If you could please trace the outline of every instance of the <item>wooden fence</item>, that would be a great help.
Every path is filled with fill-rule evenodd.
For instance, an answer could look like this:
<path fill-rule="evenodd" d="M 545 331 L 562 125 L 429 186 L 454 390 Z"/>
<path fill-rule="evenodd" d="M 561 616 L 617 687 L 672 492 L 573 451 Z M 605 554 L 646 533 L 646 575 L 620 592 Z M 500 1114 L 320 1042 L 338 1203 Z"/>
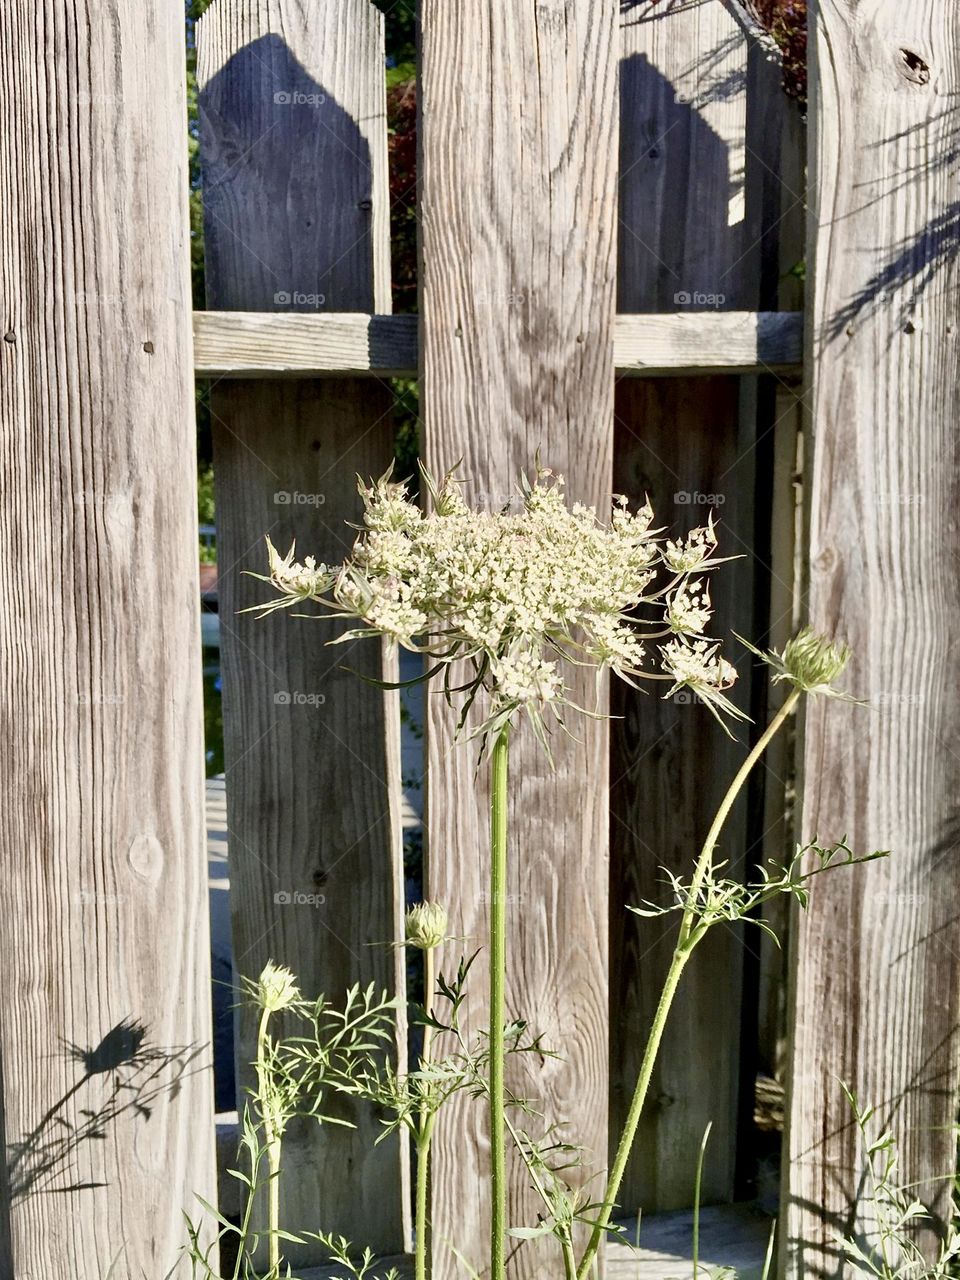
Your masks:
<path fill-rule="evenodd" d="M 731 929 L 697 956 L 669 1030 L 622 1205 L 647 1212 L 689 1205 L 696 1145 L 713 1120 L 704 1195 L 719 1204 L 752 1195 L 752 1098 L 758 1069 L 788 1074 L 787 1151 L 781 1185 L 781 1266 L 793 1276 L 839 1273 L 833 1230 L 848 1225 L 858 1193 L 856 1155 L 837 1077 L 849 1079 L 903 1137 L 906 1175 L 943 1212 L 958 1094 L 957 601 L 957 94 L 960 89 L 960 18 L 950 0 L 812 3 L 809 168 L 800 111 L 782 93 L 776 51 L 739 0 L 543 0 L 535 6 L 422 0 L 420 84 L 420 314 L 391 316 L 383 18 L 368 0 L 214 0 L 197 33 L 209 309 L 189 319 L 182 14 L 165 0 L 41 1 L 0 10 L 0 381 L 3 559 L 0 748 L 8 781 L 0 816 L 0 1120 L 8 1158 L 0 1188 L 0 1276 L 163 1276 L 177 1256 L 183 1207 L 215 1197 L 205 888 L 192 392 L 194 375 L 210 380 L 215 455 L 234 964 L 250 974 L 271 957 L 294 968 L 306 990 L 333 993 L 357 979 L 403 989 L 397 938 L 403 906 L 398 701 L 345 672 L 310 622 L 237 613 L 256 600 L 264 534 L 336 560 L 358 513 L 354 476 L 383 472 L 394 454 L 391 375 L 420 378 L 422 455 L 436 471 L 462 458 L 470 498 L 495 503 L 539 448 L 580 500 L 649 493 L 665 523 L 688 528 L 714 509 L 735 562 L 716 581 L 718 626 L 782 644 L 801 615 L 855 643 L 852 689 L 876 706 L 818 705 L 736 812 L 725 852 L 737 874 L 814 832 L 896 855 L 817 889 L 782 966 L 774 949 Z M 574 1123 L 597 1172 L 621 1123 L 672 941 L 622 909 L 662 891 L 660 867 L 682 872 L 748 742 L 729 743 L 701 709 L 615 689 L 614 713 L 559 749 L 555 774 L 527 741 L 517 749 L 509 1005 L 565 1050 L 513 1082 Z M 409 1248 L 409 1154 L 360 1111 L 355 1129 L 293 1131 L 282 1197 L 289 1222 L 321 1223 L 390 1254 Z M 480 942 L 486 919 L 484 802 L 440 700 L 427 699 L 425 895 L 449 903 L 457 935 Z M 440 1125 L 433 1203 L 434 1236 L 480 1258 L 486 1235 L 483 1116 L 465 1105 Z M 777 696 L 741 661 L 740 704 L 762 723 Z M 351 647 L 348 666 L 374 676 L 390 665 L 370 642 Z M 547 1274 L 534 1241 L 514 1254 L 514 1277 Z M 511 1220 L 532 1219 L 523 1172 L 512 1169 Z M 236 1055 L 244 1084 L 253 1028 L 240 1017 Z M 291 905 L 294 893 L 323 894 L 320 912 Z M 324 1260 L 306 1245 L 289 1253 L 296 1267 Z M 437 1276 L 457 1275 L 453 1254 L 438 1249 Z"/>

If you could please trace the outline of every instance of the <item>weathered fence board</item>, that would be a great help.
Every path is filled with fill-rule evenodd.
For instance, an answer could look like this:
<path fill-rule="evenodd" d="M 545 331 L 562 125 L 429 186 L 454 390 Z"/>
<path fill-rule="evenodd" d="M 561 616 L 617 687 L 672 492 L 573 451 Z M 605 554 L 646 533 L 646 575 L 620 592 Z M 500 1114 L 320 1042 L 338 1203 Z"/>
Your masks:
<path fill-rule="evenodd" d="M 538 448 L 545 463 L 567 475 L 572 497 L 605 506 L 611 481 L 616 163 L 616 35 L 614 7 L 581 0 L 525 6 L 472 6 L 425 0 L 421 14 L 422 238 L 421 384 L 426 460 L 437 471 L 461 461 L 469 498 L 494 508 L 511 498 L 520 468 L 531 471 Z M 513 781 L 508 1016 L 526 1015 L 564 1059 L 539 1059 L 507 1083 L 572 1123 L 569 1133 L 584 1144 L 592 1173 L 604 1170 L 607 1144 L 607 725 L 577 719 L 577 742 L 555 735 L 556 773 L 524 728 L 512 748 Z M 449 902 L 468 951 L 484 941 L 487 917 L 487 806 L 474 780 L 475 745 L 454 746 L 451 718 L 439 696 L 428 700 L 428 884 L 430 896 Z M 434 1205 L 435 1274 L 445 1279 L 460 1272 L 445 1242 L 452 1241 L 475 1263 L 489 1256 L 489 1208 L 481 1175 L 489 1150 L 484 1109 L 475 1102 L 457 1107 L 438 1129 Z M 526 1175 L 513 1160 L 510 1224 L 535 1223 L 537 1207 Z M 543 1276 L 543 1242 L 519 1245 L 510 1267 L 513 1276 Z M 471 998 L 473 1026 L 482 1026 L 487 997 L 480 979 Z M 578 699 L 592 704 L 593 688 L 578 684 Z"/>
<path fill-rule="evenodd" d="M 628 9 L 622 20 L 619 311 L 678 312 L 663 321 L 693 324 L 707 307 L 710 321 L 732 323 L 724 308 L 757 308 L 769 227 L 776 222 L 757 189 L 764 182 L 762 143 L 749 147 L 751 71 L 756 44 L 730 6 L 719 3 Z M 611 933 L 612 1023 L 611 1127 L 615 1132 L 625 1118 L 645 1041 L 674 944 L 674 931 L 628 915 L 622 905 L 664 896 L 664 867 L 685 876 L 745 748 L 728 740 L 705 709 L 616 690 L 613 734 Z M 625 1211 L 674 1209 L 691 1203 L 696 1150 L 708 1120 L 714 1125 L 704 1173 L 704 1197 L 713 1201 L 733 1198 L 740 1105 L 742 938 L 733 928 L 712 937 L 690 967 L 680 1004 L 672 1017 L 623 1193 Z M 661 523 L 688 529 L 715 515 L 725 554 L 752 552 L 755 517 L 753 497 L 758 402 L 755 388 L 735 377 L 618 383 L 615 454 L 616 488 L 636 498 L 651 494 Z M 754 565 L 750 557 L 722 568 L 712 586 L 716 634 L 753 633 Z M 721 852 L 736 874 L 743 870 L 746 838 L 744 805 L 733 816 Z M 749 710 L 749 664 L 731 650 L 743 676 L 735 700 Z M 779 110 L 778 92 L 762 108 L 775 117 Z"/>
<path fill-rule="evenodd" d="M 837 1080 L 845 1077 L 902 1141 L 902 1179 L 939 1214 L 945 1209 L 955 1167 L 960 971 L 957 942 L 960 685 L 956 679 L 960 561 L 957 554 L 958 420 L 956 102 L 960 87 L 960 14 L 952 0 L 927 0 L 909 5 L 822 0 L 813 7 L 813 209 L 809 252 L 815 280 L 811 307 L 809 408 L 813 458 L 808 603 L 813 624 L 850 642 L 856 652 L 848 684 L 873 710 L 820 700 L 806 713 L 803 830 L 824 840 L 847 836 L 855 849 L 890 848 L 890 860 L 818 881 L 797 931 L 786 1241 L 791 1275 L 840 1275 L 842 1262 L 831 1234 L 854 1223 L 860 1185 L 854 1128 Z"/>
<path fill-rule="evenodd" d="M 192 367 L 186 209 L 182 11 L 160 0 L 72 4 L 44 1 L 0 9 L 0 308 L 0 524 L 4 537 L 0 745 L 7 786 L 0 816 L 2 1135 L 7 1154 L 0 1192 L 0 1273 L 5 1277 L 160 1276 L 175 1266 L 185 1237 L 181 1211 L 214 1194 L 209 947 L 202 817 L 203 762 Z"/>
<path fill-rule="evenodd" d="M 393 456 L 391 397 L 378 383 L 331 379 L 291 382 L 239 381 L 215 386 L 211 395 L 216 473 L 227 784 L 235 969 L 254 975 L 268 957 L 290 965 L 306 992 L 338 998 L 354 980 L 403 991 L 402 954 L 386 945 L 398 936 L 402 906 L 399 799 L 398 703 L 343 668 L 380 676 L 382 655 L 375 641 L 332 650 L 323 645 L 337 633 L 333 623 L 276 615 L 260 621 L 236 611 L 263 598 L 264 588 L 241 573 L 264 568 L 264 533 L 285 550 L 295 535 L 301 551 L 330 562 L 343 557 L 361 511 L 355 477 L 383 473 Z M 219 309 L 382 311 L 390 309 L 382 18 L 367 0 L 340 0 L 319 7 L 296 0 L 215 0 L 198 33 L 208 301 Z M 407 1243 L 406 1155 L 396 1137 L 374 1148 L 381 1127 L 369 1108 L 355 1109 L 356 1130 L 297 1121 L 286 1140 L 281 1212 L 286 1227 L 335 1230 L 385 1253 L 402 1251 Z M 254 1026 L 241 1018 L 238 1051 L 241 1085 L 247 1082 Z M 287 1248 L 294 1266 L 326 1260 L 318 1244 Z M 297 905 L 298 893 L 319 905 Z"/>
<path fill-rule="evenodd" d="M 198 312 L 194 314 L 196 373 L 202 377 L 410 376 L 417 373 L 417 316 L 372 316 L 364 314 L 293 314 Z M 622 315 L 615 318 L 614 357 L 618 375 L 658 376 L 705 372 L 790 372 L 800 367 L 803 344 L 803 317 L 799 312 L 745 313 L 717 311 L 667 315 Z"/>

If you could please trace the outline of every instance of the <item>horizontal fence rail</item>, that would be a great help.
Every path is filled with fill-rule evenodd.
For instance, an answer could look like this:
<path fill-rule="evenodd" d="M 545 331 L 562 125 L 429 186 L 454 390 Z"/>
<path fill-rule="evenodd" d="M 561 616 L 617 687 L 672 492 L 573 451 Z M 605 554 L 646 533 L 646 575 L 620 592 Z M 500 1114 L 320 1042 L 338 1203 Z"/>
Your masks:
<path fill-rule="evenodd" d="M 418 317 L 413 315 L 324 314 L 206 311 L 193 313 L 196 376 L 256 378 L 346 376 L 415 377 L 418 361 Z M 614 327 L 614 360 L 618 376 L 678 376 L 705 373 L 790 373 L 801 369 L 803 346 L 803 315 L 799 312 L 712 312 L 618 315 Z"/>

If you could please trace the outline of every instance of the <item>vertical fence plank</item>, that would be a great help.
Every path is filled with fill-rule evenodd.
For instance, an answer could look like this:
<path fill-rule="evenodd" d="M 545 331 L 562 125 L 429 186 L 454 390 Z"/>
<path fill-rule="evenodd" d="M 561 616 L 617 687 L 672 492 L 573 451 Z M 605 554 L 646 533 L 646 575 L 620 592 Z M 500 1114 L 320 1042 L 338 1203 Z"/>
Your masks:
<path fill-rule="evenodd" d="M 571 497 L 604 506 L 611 480 L 616 142 L 616 45 L 614 7 L 576 0 L 524 6 L 470 5 L 425 0 L 422 16 L 422 381 L 426 459 L 436 471 L 460 462 L 469 500 L 494 507 L 510 499 L 520 469 L 532 470 L 536 453 L 567 477 Z M 556 774 L 523 728 L 513 746 L 508 1016 L 526 1016 L 564 1058 L 538 1060 L 508 1083 L 573 1125 L 567 1132 L 585 1145 L 592 1173 L 604 1170 L 607 1144 L 607 725 L 577 721 L 578 742 L 556 740 Z M 484 770 L 475 783 L 475 745 L 453 745 L 451 719 L 440 697 L 428 698 L 428 859 L 430 895 L 448 902 L 469 951 L 486 937 L 488 861 Z M 477 1264 L 488 1257 L 487 1132 L 484 1107 L 471 1101 L 439 1127 L 433 1208 L 437 1276 L 459 1275 L 449 1241 Z M 511 1225 L 537 1221 L 528 1179 L 512 1155 Z M 514 1276 L 544 1275 L 544 1243 L 520 1245 L 510 1266 Z M 481 969 L 471 996 L 472 1023 L 482 1027 L 487 996 Z M 585 683 L 579 697 L 593 698 Z"/>
<path fill-rule="evenodd" d="M 65 4 L 47 1 L 0 10 L 0 285 L 3 340 L 0 344 L 0 522 L 4 535 L 0 749 L 8 785 L 0 818 L 2 936 L 0 1010 L 5 1168 L 0 1206 L 3 1276 L 162 1275 L 176 1264 L 184 1236 L 182 1209 L 196 1209 L 193 1193 L 214 1194 L 208 931 L 202 815 L 202 724 L 188 245 L 182 12 L 158 0 Z"/>
<path fill-rule="evenodd" d="M 753 43 L 725 4 L 628 7 L 621 20 L 621 140 L 618 311 L 631 312 L 757 308 L 769 222 L 757 185 L 767 176 L 748 144 L 748 96 Z M 674 945 L 674 929 L 628 915 L 623 904 L 664 897 L 663 867 L 685 876 L 744 749 L 727 738 L 704 708 L 663 701 L 619 687 L 614 702 L 611 814 L 611 913 L 612 1035 L 611 1128 L 616 1133 L 627 1112 L 645 1042 Z M 749 558 L 723 566 L 712 582 L 716 634 L 752 633 L 756 384 L 728 376 L 676 380 L 622 380 L 616 396 L 615 488 L 635 498 L 649 493 L 661 522 L 684 530 L 717 517 L 723 552 Z M 689 968 L 682 999 L 671 1019 L 623 1195 L 625 1208 L 651 1210 L 688 1206 L 693 1192 L 695 1154 L 708 1120 L 714 1125 L 704 1171 L 703 1195 L 710 1201 L 733 1198 L 739 1106 L 743 938 L 732 929 L 710 938 Z M 738 874 L 744 866 L 746 815 L 742 803 L 733 816 L 722 853 Z M 735 700 L 750 709 L 748 667 L 730 648 L 743 676 Z M 779 104 L 774 97 L 764 108 L 776 114 Z"/>
<path fill-rule="evenodd" d="M 370 381 L 327 380 L 216 385 L 212 392 L 218 528 L 228 807 L 235 971 L 255 974 L 269 956 L 292 967 L 305 991 L 339 999 L 353 980 L 403 992 L 402 954 L 383 945 L 398 936 L 402 898 L 399 799 L 398 703 L 343 668 L 379 677 L 384 667 L 375 641 L 326 650 L 335 624 L 280 615 L 260 621 L 236 611 L 262 598 L 262 587 L 241 574 L 264 564 L 263 534 L 285 549 L 295 535 L 301 550 L 333 563 L 347 552 L 360 511 L 355 478 L 385 472 L 394 453 L 390 389 Z M 202 20 L 198 37 L 208 301 L 222 310 L 390 310 L 383 21 L 368 0 L 340 0 L 317 7 L 294 0 L 217 0 Z M 287 1228 L 332 1229 L 382 1252 L 400 1252 L 406 1244 L 406 1169 L 399 1139 L 372 1146 L 381 1129 L 369 1108 L 350 1110 L 356 1130 L 298 1121 L 287 1140 L 281 1210 Z M 238 1053 L 241 1086 L 248 1083 L 254 1025 L 241 1018 Z M 294 1265 L 323 1260 L 318 1246 L 288 1247 Z M 319 906 L 298 903 L 297 895 L 322 898 Z"/>
<path fill-rule="evenodd" d="M 791 1274 L 838 1276 L 843 1268 L 832 1233 L 853 1225 L 860 1186 L 854 1129 L 837 1078 L 847 1079 L 902 1141 L 902 1178 L 940 1216 L 946 1208 L 955 1162 L 960 974 L 957 943 L 960 686 L 956 678 L 960 561 L 957 556 L 958 444 L 956 105 L 960 84 L 960 16 L 950 0 L 901 5 L 823 0 L 813 7 L 811 266 L 813 270 L 809 364 L 813 472 L 810 498 L 809 607 L 812 624 L 849 641 L 856 652 L 848 684 L 873 710 L 820 700 L 809 707 L 805 730 L 803 820 L 806 837 L 848 837 L 855 850 L 892 849 L 890 860 L 818 883 L 799 925 L 796 950 L 787 1247 Z"/>

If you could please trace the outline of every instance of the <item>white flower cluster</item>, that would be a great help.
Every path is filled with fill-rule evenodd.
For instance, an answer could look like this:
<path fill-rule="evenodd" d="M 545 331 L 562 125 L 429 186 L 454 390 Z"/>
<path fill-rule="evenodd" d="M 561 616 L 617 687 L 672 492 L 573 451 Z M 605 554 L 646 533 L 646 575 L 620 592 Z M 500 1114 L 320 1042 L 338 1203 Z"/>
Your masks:
<path fill-rule="evenodd" d="M 426 516 L 389 474 L 361 490 L 365 523 L 348 560 L 338 568 L 295 559 L 295 547 L 282 557 L 268 540 L 270 582 L 280 595 L 264 611 L 312 600 L 364 624 L 338 639 L 377 634 L 432 657 L 438 670 L 464 658 L 472 665 L 473 677 L 462 690 L 489 692 L 492 713 L 482 728 L 493 731 L 523 707 L 537 718 L 544 706 L 565 704 L 564 660 L 612 671 L 631 683 L 640 677 L 668 681 L 667 697 L 683 687 L 691 689 L 716 712 L 738 713 L 723 693 L 736 679 L 736 671 L 702 635 L 712 613 L 705 577 L 720 562 L 712 521 L 677 542 L 660 539 L 649 503 L 632 513 L 625 498 L 616 499 L 609 525 L 599 520 L 593 508 L 565 502 L 562 478 L 542 468 L 533 483 L 522 480 L 522 511 L 474 512 L 465 505 L 460 484 L 451 474 L 438 486 L 425 476 L 435 508 Z"/>

